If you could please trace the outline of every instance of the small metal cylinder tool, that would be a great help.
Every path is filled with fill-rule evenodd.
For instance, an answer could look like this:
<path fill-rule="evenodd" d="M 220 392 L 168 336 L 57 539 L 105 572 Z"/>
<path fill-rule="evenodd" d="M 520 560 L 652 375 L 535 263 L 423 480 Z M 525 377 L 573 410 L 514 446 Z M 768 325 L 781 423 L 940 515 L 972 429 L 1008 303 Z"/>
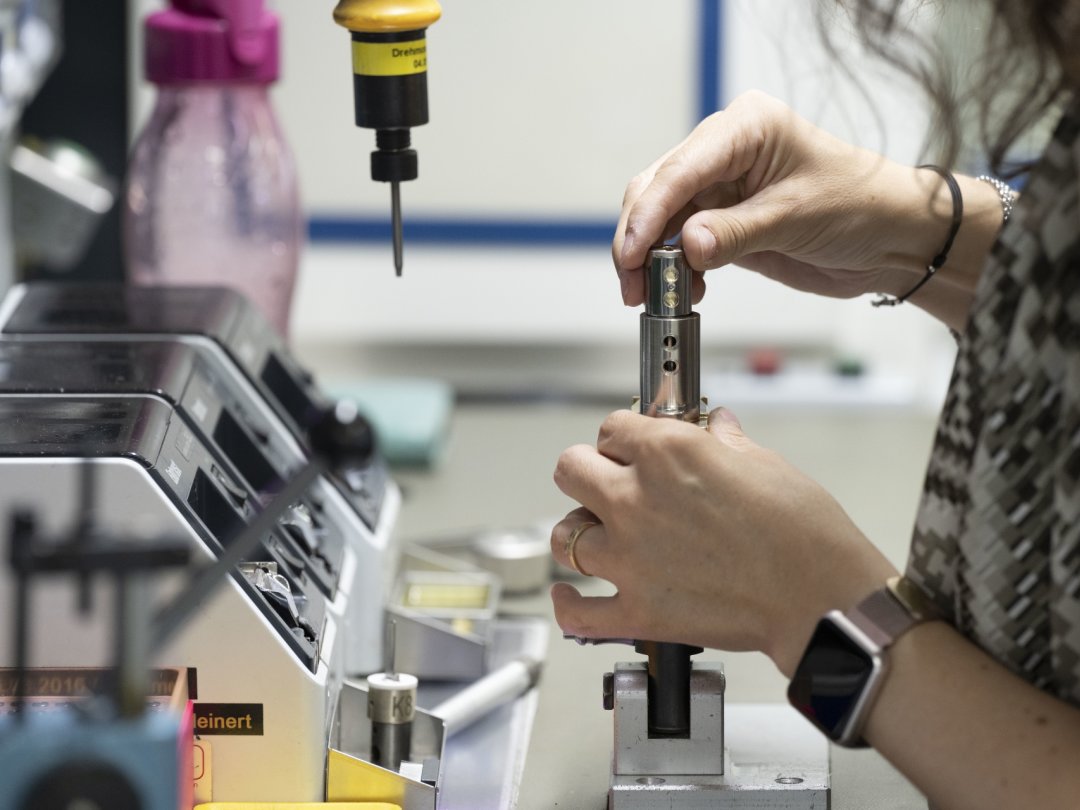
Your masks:
<path fill-rule="evenodd" d="M 645 269 L 646 292 L 645 311 L 640 317 L 641 382 L 640 405 L 642 414 L 698 422 L 701 416 L 700 375 L 700 324 L 698 314 L 692 311 L 692 271 L 686 263 L 682 249 L 675 246 L 660 246 L 650 250 Z M 638 652 L 648 655 L 648 732 L 650 737 L 690 737 L 690 698 L 691 656 L 702 649 L 680 644 L 641 641 L 636 646 Z"/>
<path fill-rule="evenodd" d="M 411 748 L 413 722 L 415 717 L 418 680 L 415 676 L 397 672 L 394 663 L 394 647 L 395 625 L 392 621 L 388 629 L 386 663 L 386 672 L 372 674 L 367 678 L 368 694 L 368 715 L 371 721 L 371 760 L 376 764 L 393 771 L 398 771 L 403 760 L 409 760 Z"/>
<path fill-rule="evenodd" d="M 376 764 L 393 771 L 399 770 L 402 761 L 409 758 L 411 746 L 411 734 L 415 711 L 417 680 L 413 675 L 386 672 L 373 674 L 368 677 L 368 708 L 372 731 L 372 759 Z"/>
<path fill-rule="evenodd" d="M 671 417 L 693 422 L 700 418 L 700 322 L 698 314 L 691 310 L 692 270 L 686 265 L 682 249 L 674 246 L 662 246 L 650 250 L 646 268 L 646 295 L 645 310 L 640 317 L 641 383 L 641 412 L 648 415 Z"/>

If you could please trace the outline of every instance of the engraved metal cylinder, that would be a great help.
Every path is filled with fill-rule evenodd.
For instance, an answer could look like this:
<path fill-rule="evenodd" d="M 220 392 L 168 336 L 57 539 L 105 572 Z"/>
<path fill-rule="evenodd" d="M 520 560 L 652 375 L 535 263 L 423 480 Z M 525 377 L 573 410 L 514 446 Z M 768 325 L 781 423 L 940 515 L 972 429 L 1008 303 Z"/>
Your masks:
<path fill-rule="evenodd" d="M 371 721 L 371 761 L 390 770 L 398 771 L 402 761 L 410 758 L 412 724 L 415 716 L 417 680 L 413 675 L 379 673 L 368 676 L 368 714 Z"/>
<path fill-rule="evenodd" d="M 662 246 L 650 250 L 646 266 L 646 304 L 644 313 L 640 317 L 640 335 L 641 413 L 696 422 L 700 414 L 700 317 L 691 310 L 692 271 L 686 263 L 682 249 L 674 246 Z"/>

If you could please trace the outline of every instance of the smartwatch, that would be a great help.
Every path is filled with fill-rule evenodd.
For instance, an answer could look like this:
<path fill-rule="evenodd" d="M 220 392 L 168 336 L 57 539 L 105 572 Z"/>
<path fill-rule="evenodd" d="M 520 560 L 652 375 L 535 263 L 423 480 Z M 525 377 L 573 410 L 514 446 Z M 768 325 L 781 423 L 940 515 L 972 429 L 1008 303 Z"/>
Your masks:
<path fill-rule="evenodd" d="M 904 577 L 892 577 L 886 584 L 846 612 L 831 610 L 818 623 L 788 687 L 788 698 L 792 705 L 834 742 L 845 747 L 866 747 L 860 733 L 887 672 L 887 650 L 898 638 L 917 624 L 936 618 L 932 603 L 918 587 Z"/>

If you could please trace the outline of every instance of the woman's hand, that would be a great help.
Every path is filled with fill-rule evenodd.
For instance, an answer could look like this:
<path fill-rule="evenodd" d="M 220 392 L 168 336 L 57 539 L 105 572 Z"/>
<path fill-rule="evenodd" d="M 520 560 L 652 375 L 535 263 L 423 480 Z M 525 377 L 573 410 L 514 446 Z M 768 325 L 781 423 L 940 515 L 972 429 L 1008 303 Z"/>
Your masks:
<path fill-rule="evenodd" d="M 727 650 L 764 650 L 789 678 L 818 617 L 829 608 L 846 609 L 883 584 L 896 571 L 867 541 L 830 496 L 774 453 L 752 443 L 727 412 L 713 413 L 709 433 L 693 425 L 621 411 L 604 421 L 597 447 L 575 446 L 562 454 L 554 477 L 562 490 L 584 504 L 553 529 L 552 550 L 565 565 L 567 538 L 585 519 L 604 521 L 580 534 L 574 551 L 581 567 L 616 584 L 617 596 L 585 598 L 564 582 L 552 588 L 556 617 L 563 630 L 578 636 L 683 642 Z M 1080 777 L 1074 765 L 1080 746 L 1080 710 L 1031 685 L 988 657 L 944 622 L 926 622 L 903 634 L 889 650 L 889 673 L 869 715 L 864 736 L 927 796 L 931 806 L 945 808 L 1072 808 L 1080 791 Z"/>
<path fill-rule="evenodd" d="M 748 440 L 731 414 L 721 409 L 711 414 L 709 432 L 677 420 L 652 418 L 625 411 L 614 412 L 602 425 L 596 449 L 585 445 L 569 448 L 559 459 L 554 478 L 560 489 L 583 505 L 554 528 L 551 548 L 558 562 L 568 564 L 566 544 L 573 529 L 587 519 L 603 522 L 581 533 L 574 549 L 582 569 L 612 582 L 619 589 L 616 596 L 584 598 L 569 584 L 557 584 L 552 591 L 557 621 L 565 632 L 584 637 L 613 637 L 680 642 L 728 650 L 761 650 L 768 654 L 785 674 L 790 675 L 817 620 L 830 608 L 849 608 L 896 572 L 889 562 L 869 543 L 832 497 L 776 454 Z"/>
<path fill-rule="evenodd" d="M 644 297 L 643 264 L 650 246 L 679 234 L 689 265 L 700 272 L 734 262 L 794 288 L 828 296 L 846 298 L 872 292 L 902 295 L 922 277 L 930 260 L 940 251 L 948 233 L 952 210 L 950 194 L 936 172 L 903 166 L 871 152 L 844 143 L 807 122 L 777 100 L 755 91 L 738 97 L 726 109 L 705 119 L 690 136 L 634 179 L 627 188 L 612 251 L 626 305 L 638 306 Z M 968 214 L 942 278 L 971 288 L 1000 224 L 1001 210 L 993 189 L 970 178 L 960 178 Z M 970 289 L 965 289 L 963 300 L 933 314 L 950 321 L 965 317 Z M 700 279 L 695 285 L 696 299 L 705 291 Z"/>

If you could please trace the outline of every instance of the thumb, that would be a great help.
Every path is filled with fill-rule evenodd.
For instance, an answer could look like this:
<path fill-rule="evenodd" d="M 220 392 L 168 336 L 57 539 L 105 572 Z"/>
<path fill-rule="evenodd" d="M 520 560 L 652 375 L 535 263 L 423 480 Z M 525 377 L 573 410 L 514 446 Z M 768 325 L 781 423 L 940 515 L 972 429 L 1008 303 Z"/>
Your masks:
<path fill-rule="evenodd" d="M 754 442 L 746 436 L 738 419 L 733 412 L 723 407 L 719 407 L 711 411 L 708 416 L 708 427 L 709 433 L 724 444 L 736 450 L 742 450 L 754 446 Z"/>
<path fill-rule="evenodd" d="M 564 583 L 556 583 L 551 590 L 551 598 L 553 603 L 556 622 L 565 633 L 583 638 L 601 639 L 627 637 L 633 635 L 632 628 L 627 628 L 626 609 L 621 603 L 619 595 L 600 597 L 584 597 L 571 585 Z"/>
<path fill-rule="evenodd" d="M 761 252 L 773 246 L 768 241 L 771 219 L 768 213 L 774 206 L 762 205 L 760 200 L 749 200 L 727 208 L 719 208 L 700 211 L 687 220 L 681 231 L 682 243 L 690 267 L 700 270 L 712 269 L 737 262 L 742 256 Z"/>

